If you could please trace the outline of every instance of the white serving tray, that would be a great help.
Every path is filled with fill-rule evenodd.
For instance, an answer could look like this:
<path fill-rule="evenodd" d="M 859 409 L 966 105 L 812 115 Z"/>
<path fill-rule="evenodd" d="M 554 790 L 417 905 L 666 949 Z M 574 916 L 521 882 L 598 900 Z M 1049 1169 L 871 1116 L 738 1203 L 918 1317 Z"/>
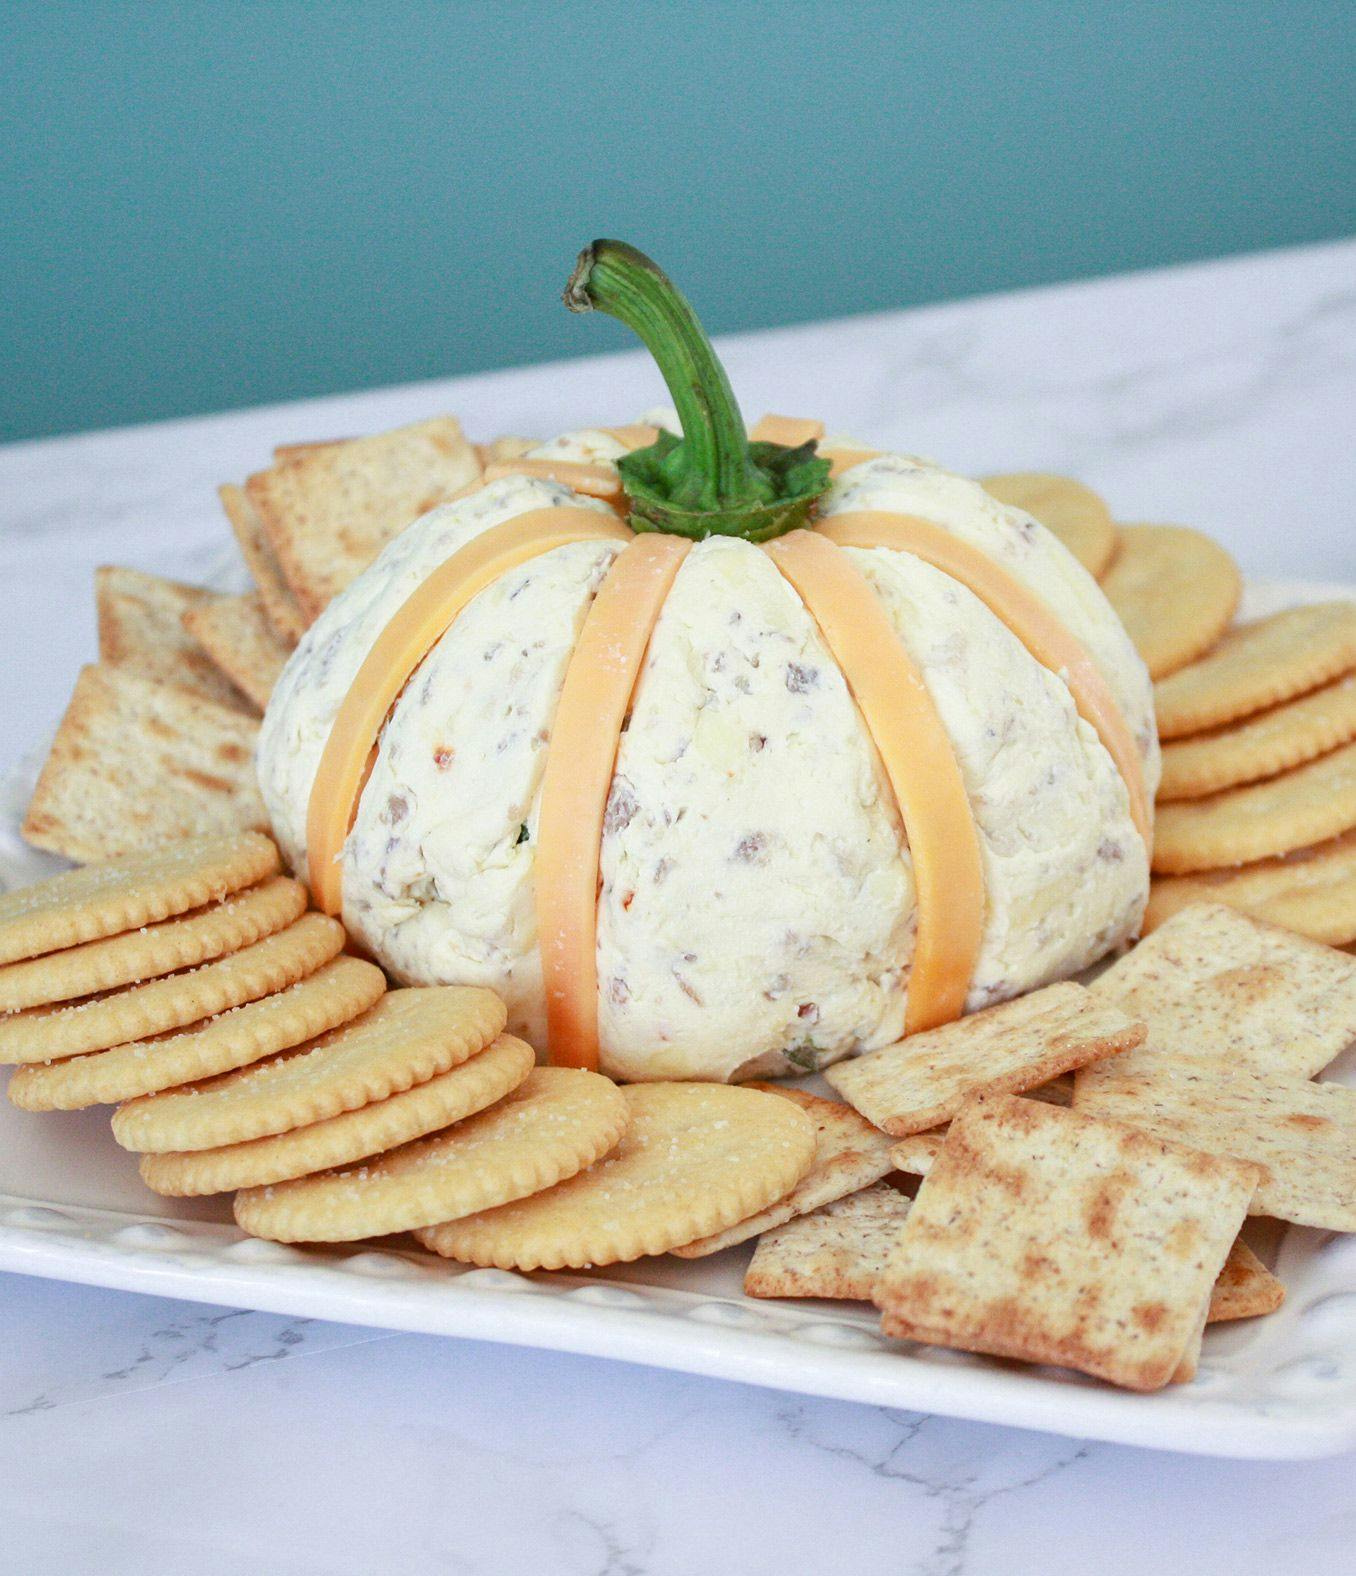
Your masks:
<path fill-rule="evenodd" d="M 1272 1317 L 1211 1328 L 1195 1382 L 1147 1396 L 1125 1393 L 1077 1375 L 886 1341 L 877 1332 L 875 1311 L 857 1304 L 752 1301 L 739 1291 L 749 1246 L 693 1263 L 666 1257 L 584 1275 L 522 1275 L 491 1269 L 463 1269 L 421 1253 L 407 1237 L 357 1249 L 297 1248 L 245 1238 L 233 1225 L 224 1200 L 172 1201 L 151 1196 L 140 1184 L 134 1161 L 111 1138 L 105 1110 L 35 1116 L 0 1102 L 0 1269 L 157 1295 L 406 1331 L 483 1339 L 619 1359 L 793 1391 L 1151 1447 L 1223 1456 L 1284 1459 L 1332 1454 L 1356 1445 L 1356 1238 L 1252 1222 L 1253 1242 L 1287 1285 L 1287 1303 Z M 16 886 L 50 872 L 59 863 L 26 848 L 17 834 L 36 762 L 0 781 L 0 883 Z M 1322 586 L 1251 587 L 1248 611 L 1259 614 L 1293 602 L 1355 592 Z M 1356 1081 L 1356 1060 L 1348 1053 L 1343 1081 Z"/>

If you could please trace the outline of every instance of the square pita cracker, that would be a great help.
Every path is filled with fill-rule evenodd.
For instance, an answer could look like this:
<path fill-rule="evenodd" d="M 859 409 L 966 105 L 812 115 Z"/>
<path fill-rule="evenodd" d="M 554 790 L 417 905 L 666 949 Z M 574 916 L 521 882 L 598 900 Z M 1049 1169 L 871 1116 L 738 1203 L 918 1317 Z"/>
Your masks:
<path fill-rule="evenodd" d="M 813 1165 L 791 1192 L 766 1208 L 720 1232 L 670 1250 L 680 1257 L 700 1258 L 748 1240 L 772 1228 L 876 1182 L 892 1169 L 890 1137 L 871 1125 L 849 1106 L 796 1089 L 769 1083 L 752 1082 L 746 1086 L 785 1097 L 807 1112 L 815 1126 L 816 1144 Z"/>
<path fill-rule="evenodd" d="M 1227 1062 L 1300 1078 L 1313 1077 L 1356 1039 L 1356 962 L 1349 955 L 1253 918 L 1221 904 L 1199 904 L 1180 910 L 1098 979 L 1092 987 L 1094 994 L 1145 1023 L 1149 1031 L 1144 1047 L 1118 1062 L 1118 1071 L 1130 1074 L 1161 1055 L 1215 1056 Z"/>
<path fill-rule="evenodd" d="M 265 534 L 262 521 L 243 489 L 233 484 L 225 484 L 219 490 L 219 496 L 249 572 L 263 601 L 266 613 L 280 639 L 293 646 L 301 637 L 309 622 L 284 577 L 282 567 Z"/>
<path fill-rule="evenodd" d="M 761 1298 L 810 1298 L 870 1301 L 913 1200 L 886 1183 L 878 1183 L 771 1230 L 761 1237 L 745 1275 L 744 1294 Z M 1286 1293 L 1283 1285 L 1241 1238 L 1236 1240 L 1212 1290 L 1206 1324 L 1264 1315 L 1280 1308 Z"/>
<path fill-rule="evenodd" d="M 257 592 L 244 595 L 218 597 L 187 611 L 182 617 L 185 630 L 261 713 L 267 708 L 269 697 L 292 649 L 277 633 L 267 617 L 261 595 Z"/>
<path fill-rule="evenodd" d="M 249 712 L 250 702 L 184 629 L 185 616 L 211 606 L 217 599 L 213 592 L 125 567 L 105 566 L 96 570 L 95 585 L 100 660 L 160 681 L 181 686 L 222 705 Z"/>
<path fill-rule="evenodd" d="M 84 668 L 41 774 L 22 831 L 29 842 L 82 863 L 140 851 L 186 837 L 267 828 L 268 822 L 256 786 L 253 755 L 259 725 L 253 718 L 175 686 L 159 683 L 115 666 L 96 665 Z"/>
<path fill-rule="evenodd" d="M 1136 1129 L 1029 1100 L 981 1096 L 969 1102 L 952 1123 L 946 1143 L 916 1198 L 874 1293 L 887 1335 L 1023 1360 L 1070 1367 L 1136 1390 L 1152 1390 L 1193 1372 L 1209 1297 L 1245 1216 L 1259 1174 L 1254 1166 L 1149 1137 Z"/>
<path fill-rule="evenodd" d="M 1356 1231 L 1356 1090 L 1253 1070 L 1208 1056 L 1192 1057 L 1179 1054 L 1152 1057 L 1133 1071 L 1087 1069 L 1077 1077 L 1074 1108 L 1077 1113 L 1123 1122 L 1153 1136 L 1175 1139 L 1205 1152 L 1249 1162 L 1262 1169 L 1252 1212 L 1299 1224 L 1335 1231 Z"/>
<path fill-rule="evenodd" d="M 769 1230 L 760 1238 L 744 1280 L 745 1295 L 763 1298 L 811 1298 L 870 1301 L 876 1283 L 897 1240 L 912 1201 L 886 1183 L 878 1183 Z"/>
<path fill-rule="evenodd" d="M 902 1138 L 895 1143 L 891 1151 L 891 1157 L 896 1170 L 909 1175 L 926 1176 L 946 1140 L 947 1126 L 940 1126 Z M 1072 1106 L 1076 1075 L 1063 1075 L 1057 1079 L 1024 1092 L 1024 1097 L 1068 1109 Z"/>
<path fill-rule="evenodd" d="M 313 620 L 332 598 L 346 587 L 404 527 L 478 478 L 480 461 L 454 417 L 442 417 L 383 434 L 333 444 L 309 445 L 249 479 L 245 487 L 288 584 L 307 620 Z"/>
<path fill-rule="evenodd" d="M 1094 1061 L 1137 1047 L 1144 1038 L 1144 1026 L 1073 982 L 1058 983 L 827 1069 L 824 1078 L 876 1126 L 900 1138 L 945 1123 L 973 1093 L 1019 1093 Z"/>

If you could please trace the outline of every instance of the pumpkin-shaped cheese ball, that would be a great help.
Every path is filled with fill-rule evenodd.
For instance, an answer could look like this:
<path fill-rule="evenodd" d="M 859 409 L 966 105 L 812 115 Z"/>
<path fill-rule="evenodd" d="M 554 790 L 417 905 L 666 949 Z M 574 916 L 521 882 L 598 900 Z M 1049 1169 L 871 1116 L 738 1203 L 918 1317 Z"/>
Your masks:
<path fill-rule="evenodd" d="M 376 959 L 405 983 L 490 985 L 508 1001 L 509 1027 L 554 1059 L 629 1079 L 732 1078 L 805 1071 L 1079 971 L 1137 932 L 1148 891 L 1148 842 L 1159 763 L 1148 674 L 1095 582 L 1048 531 L 970 481 L 913 458 L 817 444 L 818 424 L 769 419 L 749 439 L 723 372 L 685 300 L 645 257 L 601 241 L 583 254 L 566 302 L 619 315 L 654 351 L 676 403 L 683 436 L 655 428 L 591 429 L 543 445 L 407 528 L 310 628 L 273 693 L 260 740 L 260 781 L 284 854 Z"/>

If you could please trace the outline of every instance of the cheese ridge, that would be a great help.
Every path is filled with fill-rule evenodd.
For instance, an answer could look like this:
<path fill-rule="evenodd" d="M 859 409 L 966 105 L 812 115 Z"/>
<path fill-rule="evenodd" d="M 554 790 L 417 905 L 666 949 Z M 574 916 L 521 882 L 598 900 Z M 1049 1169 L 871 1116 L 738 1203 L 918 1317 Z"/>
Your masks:
<path fill-rule="evenodd" d="M 308 882 L 316 905 L 331 916 L 342 913 L 342 872 L 337 858 L 350 830 L 378 737 L 391 708 L 412 674 L 467 604 L 506 571 L 554 548 L 586 540 L 631 540 L 632 532 L 619 520 L 612 520 L 596 511 L 564 506 L 531 510 L 486 531 L 452 554 L 415 589 L 384 627 L 365 657 L 334 719 L 311 787 L 307 817 Z"/>
<path fill-rule="evenodd" d="M 897 800 L 913 861 L 918 911 L 916 948 L 909 979 L 905 1029 L 911 1034 L 960 1017 L 981 945 L 985 905 L 983 872 L 978 834 L 954 748 L 923 680 L 895 632 L 874 590 L 847 556 L 818 531 L 797 530 L 765 544 L 765 549 L 805 604 L 841 670 L 879 754 Z"/>
<path fill-rule="evenodd" d="M 539 799 L 538 840 L 534 874 L 539 946 L 545 991 L 550 1061 L 555 1065 L 596 1068 L 598 1061 L 597 910 L 600 854 L 605 816 L 623 725 L 650 639 L 674 579 L 692 544 L 689 539 L 649 532 L 635 539 L 615 558 L 593 600 L 568 665 L 551 730 L 551 741 Z"/>
<path fill-rule="evenodd" d="M 1125 782 L 1133 821 L 1148 847 L 1152 847 L 1152 808 L 1147 793 L 1141 759 L 1122 711 L 1102 674 L 1082 644 L 1033 592 L 979 549 L 931 521 L 890 511 L 862 510 L 832 516 L 817 523 L 816 532 L 837 545 L 864 548 L 884 547 L 912 554 L 952 577 L 978 597 L 1012 632 L 1037 662 L 1064 680 L 1080 716 L 1092 726 Z"/>

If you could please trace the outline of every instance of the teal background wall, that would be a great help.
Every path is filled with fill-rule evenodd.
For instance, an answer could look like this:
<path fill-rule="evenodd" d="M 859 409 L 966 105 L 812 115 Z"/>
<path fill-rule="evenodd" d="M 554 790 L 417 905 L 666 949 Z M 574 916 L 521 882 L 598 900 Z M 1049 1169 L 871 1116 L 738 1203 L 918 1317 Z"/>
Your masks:
<path fill-rule="evenodd" d="M 38 435 L 599 351 L 625 342 L 618 325 L 568 316 L 557 296 L 578 246 L 596 234 L 616 234 L 652 251 L 689 290 L 714 331 L 763 326 L 1335 236 L 1356 230 L 1355 9 L 1351 0 L 1177 4 L 972 0 L 937 3 L 447 3 L 252 3 L 248 0 L 54 3 L 0 5 L 0 188 L 5 193 L 0 323 L 0 428 L 6 436 Z"/>

